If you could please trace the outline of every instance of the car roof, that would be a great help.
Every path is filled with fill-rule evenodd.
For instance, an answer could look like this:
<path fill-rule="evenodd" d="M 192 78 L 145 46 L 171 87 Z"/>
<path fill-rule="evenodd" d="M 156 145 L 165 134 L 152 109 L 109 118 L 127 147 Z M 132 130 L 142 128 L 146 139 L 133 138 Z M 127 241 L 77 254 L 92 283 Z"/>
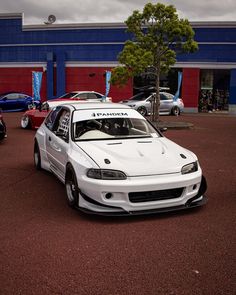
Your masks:
<path fill-rule="evenodd" d="M 50 100 L 43 102 L 48 104 L 50 108 L 64 104 L 73 102 L 73 100 L 71 99 L 54 99 Z"/>
<path fill-rule="evenodd" d="M 129 106 L 118 103 L 104 102 L 100 102 L 82 101 L 74 101 L 70 102 L 66 102 L 64 105 L 71 108 L 72 110 L 76 110 L 101 109 L 130 109 L 130 107 Z"/>
<path fill-rule="evenodd" d="M 70 93 L 76 93 L 80 94 L 85 93 L 97 93 L 101 94 L 99 92 L 95 91 L 88 90 L 86 91 L 87 90 L 80 91 L 76 90 L 74 91 L 70 91 L 65 94 Z"/>
<path fill-rule="evenodd" d="M 13 91 L 9 91 L 11 92 L 0 93 L 0 97 L 5 96 L 11 94 L 21 94 L 25 95 L 30 96 L 29 94 L 23 92 Z"/>

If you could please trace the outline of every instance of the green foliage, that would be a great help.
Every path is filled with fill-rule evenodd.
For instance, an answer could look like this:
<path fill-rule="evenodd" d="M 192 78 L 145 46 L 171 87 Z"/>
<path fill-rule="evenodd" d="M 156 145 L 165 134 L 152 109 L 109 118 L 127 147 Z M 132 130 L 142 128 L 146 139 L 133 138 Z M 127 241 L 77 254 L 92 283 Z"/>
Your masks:
<path fill-rule="evenodd" d="M 124 84 L 126 79 L 144 72 L 149 66 L 153 66 L 157 68 L 158 74 L 168 71 L 170 67 L 176 62 L 176 54 L 183 52 L 195 52 L 198 48 L 197 44 L 194 40 L 194 32 L 187 19 L 179 19 L 175 7 L 171 5 L 166 5 L 159 3 L 155 4 L 147 3 L 144 7 L 142 12 L 135 10 L 131 16 L 126 20 L 127 30 L 133 34 L 133 40 L 126 42 L 122 52 L 118 56 L 119 63 L 125 68 L 118 67 L 113 70 L 112 84 Z M 123 72 L 124 76 L 120 73 Z"/>
<path fill-rule="evenodd" d="M 113 69 L 112 68 L 111 81 L 110 79 L 111 84 L 117 84 L 118 87 L 122 87 L 123 86 L 127 83 L 128 79 L 132 77 L 132 74 L 127 67 L 123 66 L 119 66 Z"/>
<path fill-rule="evenodd" d="M 184 52 L 193 52 L 197 50 L 198 46 L 194 39 L 194 32 L 190 25 L 188 20 L 179 18 L 175 7 L 171 5 L 166 5 L 159 3 L 155 4 L 147 3 L 144 7 L 142 12 L 135 10 L 133 13 L 125 22 L 127 26 L 127 31 L 133 33 L 133 40 L 127 41 L 124 46 L 122 52 L 118 55 L 118 59 L 120 66 L 113 69 L 111 83 L 119 85 L 124 85 L 129 78 L 141 74 L 151 66 L 155 68 L 156 84 L 157 91 L 153 113 L 155 113 L 155 120 L 157 120 L 160 101 L 159 98 L 159 80 L 161 73 L 168 72 L 171 66 L 175 64 L 176 60 L 176 54 Z"/>

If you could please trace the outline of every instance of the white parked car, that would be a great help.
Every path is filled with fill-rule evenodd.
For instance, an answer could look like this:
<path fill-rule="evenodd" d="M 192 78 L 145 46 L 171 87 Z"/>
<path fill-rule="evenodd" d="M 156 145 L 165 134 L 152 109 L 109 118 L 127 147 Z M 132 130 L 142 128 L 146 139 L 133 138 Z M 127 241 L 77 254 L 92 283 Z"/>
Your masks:
<path fill-rule="evenodd" d="M 165 137 L 146 120 L 141 114 L 127 106 L 121 104 L 99 103 L 82 103 L 71 102 L 71 104 L 60 105 L 51 110 L 47 117 L 36 133 L 34 147 L 34 161 L 37 169 L 44 169 L 52 172 L 65 184 L 67 199 L 70 206 L 79 208 L 83 211 L 106 215 L 140 214 L 175 210 L 188 208 L 204 204 L 206 200 L 204 194 L 206 190 L 206 181 L 204 177 L 196 155 L 190 151 L 176 144 Z"/>
<path fill-rule="evenodd" d="M 58 98 L 61 98 L 66 99 L 70 98 L 81 100 L 98 101 L 112 102 L 112 98 L 110 97 L 105 97 L 105 95 L 95 91 L 73 91 L 66 93 Z"/>

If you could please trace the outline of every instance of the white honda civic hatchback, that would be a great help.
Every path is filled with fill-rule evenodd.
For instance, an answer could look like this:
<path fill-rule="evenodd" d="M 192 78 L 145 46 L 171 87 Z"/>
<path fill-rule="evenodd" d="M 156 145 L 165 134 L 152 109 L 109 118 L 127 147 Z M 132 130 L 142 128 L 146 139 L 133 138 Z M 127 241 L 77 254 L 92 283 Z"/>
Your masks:
<path fill-rule="evenodd" d="M 37 169 L 43 169 L 53 172 L 65 185 L 68 204 L 89 213 L 108 215 L 118 215 L 141 214 L 170 211 L 199 206 L 206 202 L 205 192 L 207 185 L 196 155 L 190 151 L 176 144 L 162 135 L 160 131 L 155 128 L 138 112 L 125 105 L 106 103 L 80 103 L 73 102 L 53 108 L 36 133 L 34 147 L 34 161 Z"/>

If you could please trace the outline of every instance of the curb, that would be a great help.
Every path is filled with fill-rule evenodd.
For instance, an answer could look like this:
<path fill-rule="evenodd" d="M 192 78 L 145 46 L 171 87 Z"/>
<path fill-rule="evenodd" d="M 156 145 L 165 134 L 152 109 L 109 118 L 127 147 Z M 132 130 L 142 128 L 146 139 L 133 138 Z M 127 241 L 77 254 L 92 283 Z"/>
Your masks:
<path fill-rule="evenodd" d="M 194 126 L 194 124 L 187 122 L 165 122 L 161 121 L 157 123 L 152 122 L 153 125 L 160 129 L 161 128 L 167 128 L 169 130 L 175 130 L 188 129 L 192 129 Z"/>

